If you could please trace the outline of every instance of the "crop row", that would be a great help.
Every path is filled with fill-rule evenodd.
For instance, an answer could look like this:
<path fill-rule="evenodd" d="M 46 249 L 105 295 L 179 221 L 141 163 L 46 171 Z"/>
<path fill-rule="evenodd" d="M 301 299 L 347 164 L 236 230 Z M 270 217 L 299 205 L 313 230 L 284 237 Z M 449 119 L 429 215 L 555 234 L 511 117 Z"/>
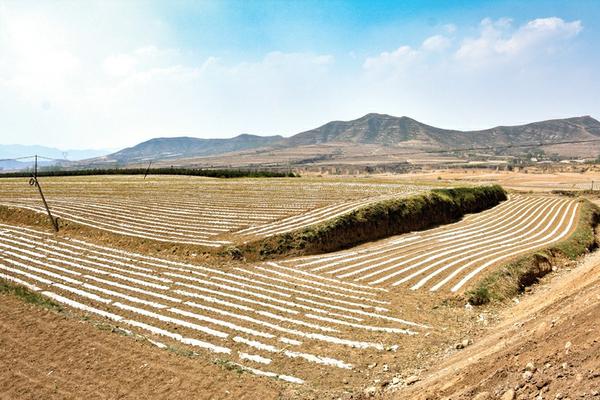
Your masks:
<path fill-rule="evenodd" d="M 110 320 L 116 325 L 144 334 L 160 347 L 182 345 L 189 346 L 215 353 L 251 371 L 298 383 L 317 377 L 327 368 L 352 369 L 368 353 L 397 347 L 396 343 L 430 328 L 426 325 L 402 319 L 389 309 L 391 303 L 381 298 L 386 290 L 354 282 L 346 282 L 305 271 L 299 271 L 274 263 L 225 270 L 152 257 L 100 246 L 74 239 L 59 238 L 33 229 L 0 224 L 0 277 L 26 286 L 58 302 Z"/>
<path fill-rule="evenodd" d="M 355 249 L 321 256 L 306 257 L 285 262 L 293 267 L 336 278 L 374 285 L 398 286 L 406 284 L 412 289 L 428 288 L 433 292 L 447 287 L 453 292 L 459 291 L 484 270 L 503 263 L 520 254 L 533 251 L 564 239 L 574 230 L 578 206 L 578 201 L 555 197 L 532 196 L 514 196 L 495 208 L 476 215 L 472 215 L 457 223 L 440 228 L 398 236 Z"/>
<path fill-rule="evenodd" d="M 103 177 L 89 177 L 89 181 L 53 180 L 43 183 L 49 205 L 56 216 L 84 225 L 114 233 L 159 241 L 217 247 L 229 244 L 237 239 L 248 240 L 248 236 L 261 237 L 285 232 L 329 219 L 384 196 L 409 194 L 424 188 L 406 185 L 395 185 L 347 184 L 298 183 L 264 180 L 266 188 L 246 181 L 216 184 L 209 180 L 194 180 L 186 186 L 178 180 L 175 185 L 163 180 L 149 181 L 145 186 L 136 181 L 129 187 L 125 181 Z M 0 205 L 19 207 L 41 213 L 45 211 L 36 191 L 19 181 L 0 181 Z"/>

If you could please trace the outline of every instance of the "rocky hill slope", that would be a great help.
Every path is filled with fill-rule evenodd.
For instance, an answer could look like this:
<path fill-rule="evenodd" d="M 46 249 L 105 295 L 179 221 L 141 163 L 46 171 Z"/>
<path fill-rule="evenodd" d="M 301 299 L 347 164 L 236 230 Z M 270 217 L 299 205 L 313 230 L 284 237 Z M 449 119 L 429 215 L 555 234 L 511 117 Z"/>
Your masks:
<path fill-rule="evenodd" d="M 265 137 L 245 134 L 229 139 L 202 139 L 186 137 L 152 139 L 105 157 L 104 160 L 131 163 L 144 161 L 213 156 L 235 152 L 251 151 L 255 154 L 288 151 L 292 149 L 301 149 L 310 157 L 310 145 L 315 152 L 320 146 L 340 145 L 353 148 L 353 154 L 372 154 L 373 146 L 383 148 L 386 152 L 410 149 L 417 150 L 445 150 L 478 147 L 490 147 L 493 153 L 517 155 L 524 154 L 541 143 L 547 143 L 594 140 L 599 142 L 583 145 L 586 155 L 595 157 L 600 150 L 600 122 L 589 116 L 550 120 L 515 126 L 502 126 L 476 131 L 463 131 L 443 129 L 428 125 L 407 117 L 398 117 L 382 114 L 369 114 L 351 121 L 333 121 L 314 129 L 296 134 L 288 138 L 280 136 L 271 136 Z M 548 154 L 570 155 L 568 144 L 549 149 Z"/>

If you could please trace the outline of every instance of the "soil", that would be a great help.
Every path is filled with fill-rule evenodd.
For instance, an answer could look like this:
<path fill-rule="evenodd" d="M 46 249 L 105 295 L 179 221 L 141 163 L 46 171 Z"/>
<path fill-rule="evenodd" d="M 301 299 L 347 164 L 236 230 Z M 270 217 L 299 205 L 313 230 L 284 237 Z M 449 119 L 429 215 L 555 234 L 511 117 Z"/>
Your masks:
<path fill-rule="evenodd" d="M 368 386 L 318 394 L 306 388 L 228 370 L 201 357 L 191 357 L 159 349 L 144 340 L 125 337 L 106 326 L 82 321 L 76 314 L 60 313 L 25 303 L 9 295 L 0 295 L 0 364 L 4 366 L 0 371 L 0 398 L 4 399 L 135 398 L 172 399 L 245 398 L 250 399 L 293 398 L 372 398 L 368 393 L 374 392 L 374 397 L 389 399 L 491 399 L 515 393 L 514 399 L 535 399 L 541 393 L 543 398 L 594 399 L 600 391 L 600 255 L 596 252 L 584 259 L 577 268 L 559 273 L 534 287 L 531 292 L 520 297 L 518 303 L 500 312 L 501 322 L 470 338 L 474 343 L 461 350 L 453 350 L 451 356 L 428 360 L 434 367 L 413 378 L 404 373 L 396 386 L 388 379 L 374 383 L 376 391 L 370 391 Z M 474 315 L 490 311 L 486 309 L 473 309 Z M 418 380 L 410 386 L 404 386 L 412 380 Z"/>
<path fill-rule="evenodd" d="M 228 370 L 201 357 L 193 358 L 177 354 L 154 347 L 147 341 L 124 337 L 104 326 L 87 323 L 73 315 L 60 313 L 25 303 L 11 295 L 0 295 L 0 382 L 0 399 L 140 399 L 144 398 L 161 399 L 227 399 L 272 399 L 284 397 L 289 388 L 272 379 L 258 379 L 252 375 Z"/>
<path fill-rule="evenodd" d="M 452 169 L 423 171 L 404 174 L 396 174 L 380 175 L 379 179 L 387 178 L 396 182 L 403 181 L 428 185 L 487 184 L 498 184 L 507 189 L 513 189 L 523 191 L 548 192 L 554 190 L 589 190 L 593 188 L 596 191 L 600 190 L 600 165 L 589 165 L 567 166 L 561 167 L 527 167 L 514 172 L 506 171 L 496 171 L 488 169 Z"/>
<path fill-rule="evenodd" d="M 596 252 L 587 257 L 578 268 L 556 276 L 547 284 L 537 286 L 532 294 L 524 296 L 518 304 L 505 310 L 502 315 L 503 322 L 482 335 L 473 345 L 440 362 L 439 366 L 423 375 L 421 380 L 414 385 L 395 391 L 390 389 L 384 397 L 394 399 L 480 399 L 583 399 L 600 398 L 600 253 Z"/>
<path fill-rule="evenodd" d="M 105 399 L 212 399 L 232 398 L 251 399 L 355 399 L 374 398 L 397 399 L 531 399 L 542 398 L 577 399 L 600 398 L 600 300 L 600 252 L 587 257 L 575 268 L 550 274 L 514 303 L 466 309 L 462 300 L 436 298 L 422 294 L 416 295 L 400 290 L 393 292 L 392 308 L 409 316 L 427 315 L 428 323 L 447 321 L 448 330 L 435 332 L 425 340 L 416 341 L 395 355 L 386 353 L 379 359 L 366 359 L 348 381 L 334 372 L 315 385 L 294 385 L 233 370 L 203 355 L 191 357 L 188 349 L 177 352 L 159 349 L 143 338 L 124 336 L 109 326 L 80 318 L 81 314 L 48 310 L 25 303 L 12 296 L 0 295 L 0 399 L 77 399 L 87 397 Z M 168 250 L 147 245 L 138 247 L 107 236 L 94 241 L 160 256 L 194 262 L 217 261 L 213 254 L 187 254 L 192 249 Z M 490 177 L 491 182 L 512 180 L 520 188 L 536 188 L 546 177 L 529 180 L 532 174 L 520 174 L 509 177 Z M 489 179 L 483 174 L 474 179 L 448 173 L 442 180 L 479 182 Z M 73 229 L 68 235 L 90 241 L 89 231 Z M 573 176 L 548 177 L 556 183 Z M 221 259 L 222 268 L 228 270 L 233 266 Z M 581 177 L 582 183 L 596 176 Z"/>

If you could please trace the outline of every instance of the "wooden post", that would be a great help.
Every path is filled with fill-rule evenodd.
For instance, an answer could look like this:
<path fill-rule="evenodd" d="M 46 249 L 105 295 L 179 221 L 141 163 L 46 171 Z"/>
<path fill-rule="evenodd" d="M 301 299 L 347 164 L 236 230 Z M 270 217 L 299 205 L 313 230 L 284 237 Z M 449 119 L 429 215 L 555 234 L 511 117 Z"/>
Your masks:
<path fill-rule="evenodd" d="M 48 216 L 53 227 L 56 232 L 60 231 L 59 230 L 58 224 L 56 219 L 52 216 L 51 212 L 44 196 L 40 185 L 37 179 L 35 177 L 34 181 L 37 188 L 42 199 L 45 208 L 48 214 Z"/>
<path fill-rule="evenodd" d="M 34 170 L 33 176 L 30 180 L 29 185 L 36 186 L 41 197 L 43 203 L 46 210 L 51 223 L 55 231 L 58 232 L 59 228 L 57 220 L 53 217 L 50 210 L 44 195 L 38 180 L 37 177 L 37 166 L 38 164 L 37 160 L 39 156 L 35 155 Z"/>
<path fill-rule="evenodd" d="M 145 180 L 150 170 L 151 164 L 152 164 L 152 160 L 150 160 L 149 164 L 145 172 L 144 179 Z"/>

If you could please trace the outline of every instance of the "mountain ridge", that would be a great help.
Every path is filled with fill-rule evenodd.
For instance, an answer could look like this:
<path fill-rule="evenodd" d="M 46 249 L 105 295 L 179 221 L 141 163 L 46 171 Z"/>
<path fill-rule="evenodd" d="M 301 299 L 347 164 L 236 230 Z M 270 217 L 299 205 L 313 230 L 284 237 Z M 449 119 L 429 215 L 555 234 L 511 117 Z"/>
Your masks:
<path fill-rule="evenodd" d="M 369 113 L 359 118 L 348 121 L 332 121 L 313 129 L 301 132 L 290 137 L 243 134 L 227 139 L 204 139 L 185 136 L 172 138 L 165 137 L 152 139 L 101 158 L 122 163 L 201 157 L 213 157 L 225 154 L 250 151 L 267 153 L 287 149 L 317 147 L 325 145 L 341 144 L 355 148 L 373 146 L 389 149 L 434 150 L 447 150 L 474 147 L 503 147 L 536 143 L 591 140 L 600 138 L 600 122 L 588 115 L 576 117 L 539 121 L 520 125 L 508 126 L 502 125 L 486 129 L 471 131 L 464 131 L 440 128 L 425 124 L 409 117 L 397 117 L 387 114 Z M 594 147 L 600 154 L 600 139 L 598 145 Z M 511 154 L 517 154 L 520 150 L 513 149 Z"/>
<path fill-rule="evenodd" d="M 121 162 L 142 161 L 161 159 L 206 156 L 244 150 L 273 145 L 284 139 L 281 135 L 269 136 L 262 136 L 247 134 L 241 134 L 232 138 L 222 139 L 208 139 L 185 136 L 177 137 L 165 137 L 153 138 L 107 156 Z"/>

